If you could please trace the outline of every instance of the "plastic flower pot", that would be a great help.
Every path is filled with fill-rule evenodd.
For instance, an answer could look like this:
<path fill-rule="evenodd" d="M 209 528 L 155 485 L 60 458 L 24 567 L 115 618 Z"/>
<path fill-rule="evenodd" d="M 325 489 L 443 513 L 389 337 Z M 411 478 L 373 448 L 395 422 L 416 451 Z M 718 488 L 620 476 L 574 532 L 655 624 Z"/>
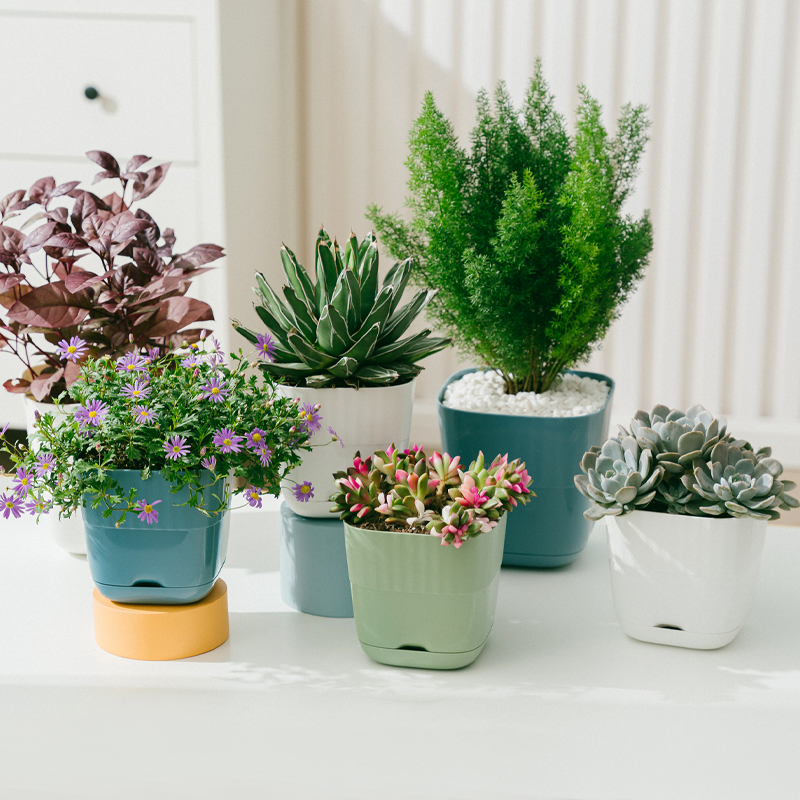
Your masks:
<path fill-rule="evenodd" d="M 102 595 L 118 603 L 147 604 L 187 604 L 199 601 L 210 592 L 225 561 L 230 521 L 227 511 L 210 518 L 195 509 L 180 505 L 190 498 L 188 487 L 175 494 L 170 494 L 170 485 L 159 472 L 154 472 L 147 481 L 142 481 L 139 470 L 117 470 L 108 473 L 118 481 L 126 492 L 135 486 L 139 498 L 145 498 L 150 504 L 157 499 L 158 522 L 151 524 L 139 519 L 135 512 L 128 512 L 124 524 L 116 529 L 114 518 L 102 518 L 102 506 L 95 509 L 85 506 L 83 510 L 89 566 L 95 584 Z M 205 492 L 223 497 L 225 479 L 220 479 Z M 213 479 L 210 472 L 204 471 L 200 475 L 205 486 Z M 214 509 L 217 500 L 209 499 L 207 504 Z"/>
<path fill-rule="evenodd" d="M 70 517 L 59 518 L 59 508 L 53 508 L 46 514 L 41 515 L 38 522 L 38 528 L 45 531 L 58 546 L 70 553 L 78 555 L 86 555 L 86 543 L 83 523 L 80 509 Z M 55 405 L 37 402 L 31 397 L 24 396 L 24 406 L 27 431 L 29 438 L 34 431 L 35 414 L 37 410 L 42 416 L 46 413 L 51 413 L 57 418 L 67 416 L 58 411 Z M 69 404 L 63 407 L 69 414 L 78 404 Z"/>
<path fill-rule="evenodd" d="M 302 405 L 320 405 L 320 429 L 312 434 L 311 445 L 319 445 L 330 439 L 329 427 L 336 431 L 349 456 L 358 451 L 365 455 L 385 448 L 394 443 L 399 450 L 408 448 L 415 380 L 408 383 L 386 387 L 342 388 L 325 388 L 319 389 L 278 385 L 277 390 L 285 397 L 299 397 Z M 293 470 L 283 485 L 282 497 L 292 511 L 301 516 L 328 519 L 330 506 L 329 497 L 337 489 L 332 476 L 341 467 L 342 447 L 336 442 L 303 454 L 302 464 Z M 306 501 L 297 500 L 291 488 L 308 480 L 313 486 L 313 499 Z"/>
<path fill-rule="evenodd" d="M 348 566 L 357 634 L 363 650 L 375 661 L 388 665 L 435 669 L 456 669 L 472 663 L 482 651 L 494 621 L 507 514 L 493 530 L 469 540 L 460 548 L 442 546 L 440 537 L 416 533 L 377 531 L 354 527 L 344 523 Z"/>
<path fill-rule="evenodd" d="M 312 519 L 296 515 L 284 502 L 281 506 L 281 529 L 280 562 L 281 594 L 283 601 L 296 610 L 313 615 L 329 617 L 354 617 L 347 563 L 343 525 L 339 519 Z"/>
<path fill-rule="evenodd" d="M 698 517 L 642 511 L 635 511 L 628 515 L 606 517 L 613 593 L 616 614 L 625 632 L 633 638 L 648 642 L 699 649 L 714 649 L 726 645 L 737 636 L 753 603 L 766 529 L 766 519 Z"/>
<path fill-rule="evenodd" d="M 583 454 L 593 445 L 601 445 L 608 433 L 614 382 L 604 375 L 581 371 L 570 371 L 577 375 L 606 382 L 611 387 L 605 406 L 595 413 L 573 417 L 551 418 L 468 411 L 444 407 L 443 402 L 447 385 L 476 369 L 464 369 L 453 374 L 438 393 L 437 406 L 443 449 L 450 454 L 459 453 L 467 464 L 482 451 L 487 458 L 506 453 L 512 458 L 521 458 L 533 480 L 531 488 L 537 495 L 527 506 L 516 508 L 507 526 L 503 564 L 530 567 L 558 567 L 572 562 L 584 548 L 593 524 L 582 516 L 591 503 L 575 489 L 574 477 Z"/>

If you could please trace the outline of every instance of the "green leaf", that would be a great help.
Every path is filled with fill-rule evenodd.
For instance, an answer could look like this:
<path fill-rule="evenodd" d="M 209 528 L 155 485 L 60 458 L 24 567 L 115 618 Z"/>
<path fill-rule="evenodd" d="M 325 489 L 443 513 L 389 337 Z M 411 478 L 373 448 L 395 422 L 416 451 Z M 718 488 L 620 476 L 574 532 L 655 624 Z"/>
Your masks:
<path fill-rule="evenodd" d="M 375 323 L 372 327 L 365 332 L 352 347 L 343 355 L 362 363 L 367 360 L 373 351 L 377 341 L 380 330 L 380 323 Z"/>
<path fill-rule="evenodd" d="M 315 388 L 322 388 L 335 386 L 335 377 L 326 372 L 322 374 L 307 376 L 305 379 L 306 384 L 310 387 Z"/>
<path fill-rule="evenodd" d="M 309 309 L 315 309 L 315 299 L 314 286 L 304 267 L 300 265 L 292 251 L 284 244 L 281 248 L 281 258 L 285 274 L 298 297 L 304 300 Z"/>
<path fill-rule="evenodd" d="M 332 305 L 328 303 L 323 310 L 318 326 L 318 335 L 317 340 L 321 350 L 333 356 L 339 357 L 352 347 L 354 343 L 348 332 L 345 320 Z"/>
<path fill-rule="evenodd" d="M 291 325 L 285 330 L 278 321 L 264 305 L 256 305 L 255 310 L 260 319 L 264 323 L 275 339 L 280 344 L 285 348 L 289 348 L 288 340 L 286 337 L 287 332 Z"/>
<path fill-rule="evenodd" d="M 331 251 L 331 245 L 320 241 L 317 250 L 317 259 L 316 266 L 317 276 L 316 297 L 315 297 L 318 313 L 320 313 L 324 304 L 330 302 L 337 283 L 337 275 L 333 255 Z M 320 290 L 322 293 L 323 300 L 320 299 Z"/>
<path fill-rule="evenodd" d="M 399 339 L 405 332 L 414 320 L 428 304 L 433 297 L 437 294 L 437 290 L 423 290 L 418 292 L 411 301 L 393 314 L 384 327 L 382 334 L 379 340 L 379 347 Z"/>
<path fill-rule="evenodd" d="M 291 310 L 295 325 L 305 338 L 311 341 L 316 341 L 316 320 L 312 315 L 305 302 L 298 298 L 294 290 L 291 286 L 284 286 L 283 291 Z"/>
<path fill-rule="evenodd" d="M 388 367 L 375 365 L 370 364 L 362 367 L 355 373 L 354 377 L 360 382 L 369 383 L 377 385 L 389 385 L 395 383 L 399 377 L 399 373 Z"/>
<path fill-rule="evenodd" d="M 335 356 L 329 355 L 316 349 L 312 346 L 301 336 L 294 332 L 290 332 L 288 336 L 291 345 L 296 354 L 300 357 L 305 364 L 316 369 L 324 369 L 336 360 Z"/>
<path fill-rule="evenodd" d="M 358 256 L 359 246 L 357 238 L 352 231 L 345 245 L 344 254 L 344 262 L 345 268 L 357 272 L 359 261 Z"/>
<path fill-rule="evenodd" d="M 413 263 L 413 259 L 409 258 L 403 261 L 398 262 L 392 267 L 383 282 L 383 286 L 392 285 L 395 289 L 395 296 L 391 310 L 392 314 L 401 301 L 403 293 L 411 275 L 411 270 Z"/>
<path fill-rule="evenodd" d="M 278 363 L 279 362 L 265 363 L 260 364 L 261 370 L 280 377 L 303 378 L 316 372 L 317 370 L 302 362 Z"/>
<path fill-rule="evenodd" d="M 349 293 L 350 289 L 346 276 L 351 273 L 345 271 L 340 274 L 338 278 L 329 303 L 338 311 L 342 318 L 346 320 L 348 316 Z"/>
<path fill-rule="evenodd" d="M 391 304 L 394 294 L 394 288 L 390 286 L 381 289 L 374 305 L 366 317 L 358 333 L 366 330 L 376 323 L 379 323 L 383 332 L 390 312 Z"/>
<path fill-rule="evenodd" d="M 428 338 L 431 333 L 430 329 L 425 329 L 418 334 L 376 349 L 373 354 L 371 360 L 375 363 L 383 365 L 396 361 L 413 361 L 439 351 L 449 344 L 450 340 L 446 338 Z"/>
<path fill-rule="evenodd" d="M 356 275 L 348 270 L 342 273 L 348 286 L 348 294 L 347 313 L 346 318 L 348 326 L 348 330 L 353 334 L 357 332 L 361 326 L 361 290 Z"/>
<path fill-rule="evenodd" d="M 293 317 L 283 304 L 261 273 L 256 273 L 256 280 L 260 294 L 271 316 L 275 318 L 278 328 L 288 332 L 294 325 Z"/>
<path fill-rule="evenodd" d="M 329 368 L 329 372 L 341 378 L 346 378 L 350 376 L 358 369 L 359 363 L 357 360 L 344 356 Z"/>
<path fill-rule="evenodd" d="M 362 270 L 359 276 L 360 290 L 360 317 L 363 319 L 368 315 L 375 303 L 378 292 L 379 274 L 379 259 L 377 245 L 372 244 L 368 249 L 362 263 Z"/>

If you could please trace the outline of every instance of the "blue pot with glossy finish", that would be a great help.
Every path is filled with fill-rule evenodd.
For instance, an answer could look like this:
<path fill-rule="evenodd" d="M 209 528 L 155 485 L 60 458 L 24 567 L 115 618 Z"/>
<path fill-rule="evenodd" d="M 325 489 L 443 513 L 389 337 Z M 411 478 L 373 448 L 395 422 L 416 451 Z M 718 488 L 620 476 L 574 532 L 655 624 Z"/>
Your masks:
<path fill-rule="evenodd" d="M 482 451 L 487 460 L 508 452 L 509 459 L 522 458 L 533 481 L 531 488 L 538 495 L 525 506 L 519 506 L 509 514 L 502 565 L 537 567 L 558 567 L 572 562 L 584 548 L 593 524 L 582 516 L 591 503 L 575 489 L 574 476 L 580 472 L 579 463 L 584 453 L 593 445 L 600 445 L 607 438 L 614 385 L 614 380 L 600 374 L 582 371 L 569 371 L 579 376 L 603 381 L 611 387 L 605 406 L 593 414 L 561 418 L 522 416 L 461 410 L 444 407 L 443 402 L 446 386 L 476 369 L 464 369 L 453 374 L 442 387 L 437 398 L 437 408 L 443 448 L 448 454 L 461 456 L 461 461 L 468 464 Z"/>
<path fill-rule="evenodd" d="M 156 471 L 144 482 L 138 470 L 118 470 L 108 473 L 118 481 L 126 492 L 135 487 L 138 499 L 162 500 L 155 508 L 158 512 L 158 523 L 149 524 L 130 511 L 123 525 L 114 527 L 119 514 L 103 519 L 102 508 L 83 507 L 88 559 L 92 577 L 100 593 L 114 602 L 140 604 L 185 604 L 198 602 L 210 592 L 225 561 L 230 521 L 227 511 L 209 518 L 196 509 L 181 505 L 191 496 L 187 487 L 175 494 L 170 494 L 170 484 Z M 221 479 L 205 490 L 210 495 L 205 504 L 214 509 L 219 504 L 211 495 L 223 498 L 226 479 Z M 203 485 L 210 485 L 214 476 L 204 469 L 200 474 Z"/>
<path fill-rule="evenodd" d="M 296 610 L 309 614 L 328 617 L 350 618 L 354 616 L 346 553 L 344 523 L 333 515 L 328 519 L 310 518 L 295 514 L 286 503 L 281 503 L 281 533 L 280 558 L 281 595 L 284 602 Z"/>

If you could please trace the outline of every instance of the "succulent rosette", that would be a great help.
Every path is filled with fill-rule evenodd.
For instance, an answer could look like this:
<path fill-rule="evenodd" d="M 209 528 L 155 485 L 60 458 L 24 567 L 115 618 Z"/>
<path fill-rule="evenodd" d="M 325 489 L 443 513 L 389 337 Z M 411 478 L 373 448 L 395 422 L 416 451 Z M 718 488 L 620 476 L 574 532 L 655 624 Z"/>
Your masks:
<path fill-rule="evenodd" d="M 384 451 L 378 451 L 363 460 L 358 452 L 351 467 L 333 475 L 340 490 L 329 498 L 335 505 L 331 510 L 348 524 L 388 531 L 394 530 L 441 536 L 442 545 L 452 544 L 458 549 L 468 539 L 494 529 L 503 514 L 519 504 L 525 504 L 535 495 L 529 488 L 532 480 L 519 459 L 509 462 L 507 456 L 499 456 L 486 468 L 482 452 L 467 470 L 461 468 L 460 458 L 436 452 L 429 457 L 417 446 L 400 452 L 393 445 Z"/>
<path fill-rule="evenodd" d="M 695 516 L 742 517 L 770 520 L 779 519 L 780 511 L 799 507 L 800 502 L 788 493 L 796 488 L 795 482 L 780 479 L 784 468 L 767 447 L 755 451 L 750 443 L 743 439 L 736 439 L 728 432 L 725 420 L 716 418 L 702 406 L 693 406 L 685 412 L 658 404 L 651 412 L 638 411 L 627 430 L 621 426 L 620 437 L 612 437 L 599 448 L 595 447 L 585 454 L 580 465 L 584 475 L 575 476 L 576 487 L 594 503 L 585 513 L 587 519 L 595 520 L 607 515 L 623 515 L 637 509 Z"/>
<path fill-rule="evenodd" d="M 202 491 L 229 477 L 244 479 L 239 490 L 248 504 L 258 506 L 264 494 L 279 495 L 281 480 L 300 463 L 302 451 L 310 449 L 308 417 L 295 401 L 279 394 L 269 374 L 260 377 L 251 370 L 259 354 L 250 359 L 240 352 L 231 356 L 231 365 L 226 365 L 215 341 L 202 335 L 199 341 L 162 354 L 131 346 L 130 351 L 117 357 L 88 358 L 80 364 L 80 375 L 69 388 L 76 408 L 66 423 L 58 424 L 50 413 L 38 417 L 31 446 L 19 448 L 0 434 L 0 448 L 9 453 L 16 468 L 15 484 L 0 508 L 5 517 L 21 514 L 23 502 L 33 498 L 25 510 L 38 516 L 54 504 L 66 515 L 85 504 L 106 509 L 121 523 L 131 511 L 152 525 L 158 522 L 157 510 L 134 490 L 126 495 L 113 476 L 115 470 L 139 470 L 144 480 L 158 470 L 176 492 L 188 486 L 191 506 L 210 516 L 228 509 L 231 481 L 223 481 L 225 490 Z M 298 491 L 313 497 L 313 487 L 304 485 Z"/>

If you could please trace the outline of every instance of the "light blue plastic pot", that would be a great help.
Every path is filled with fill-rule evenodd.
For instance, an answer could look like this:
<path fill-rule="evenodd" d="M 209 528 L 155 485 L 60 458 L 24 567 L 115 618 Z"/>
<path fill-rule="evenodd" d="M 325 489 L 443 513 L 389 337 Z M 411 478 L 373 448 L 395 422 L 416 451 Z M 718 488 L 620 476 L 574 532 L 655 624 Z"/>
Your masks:
<path fill-rule="evenodd" d="M 283 601 L 296 610 L 313 615 L 329 617 L 353 617 L 353 607 L 346 555 L 344 526 L 342 521 L 332 515 L 330 519 L 319 519 L 299 516 L 292 511 L 286 503 L 281 504 L 281 534 L 280 557 L 281 593 Z"/>
<path fill-rule="evenodd" d="M 613 380 L 601 374 L 581 371 L 570 371 L 577 375 L 604 381 L 611 387 L 604 408 L 592 414 L 560 418 L 521 416 L 460 410 L 444 407 L 443 402 L 446 386 L 476 369 L 465 369 L 452 374 L 438 394 L 437 406 L 443 449 L 451 455 L 459 455 L 467 465 L 482 451 L 488 462 L 497 455 L 508 453 L 509 459 L 522 458 L 533 481 L 531 488 L 538 495 L 525 506 L 519 506 L 509 514 L 502 565 L 537 567 L 558 567 L 572 562 L 585 547 L 592 525 L 582 514 L 591 504 L 575 489 L 574 476 L 580 472 L 579 463 L 584 453 L 593 445 L 601 445 L 608 433 L 614 384 Z"/>
<path fill-rule="evenodd" d="M 163 501 L 154 508 L 158 511 L 158 522 L 153 524 L 140 520 L 135 513 L 129 512 L 123 525 L 115 528 L 115 520 L 119 515 L 103 519 L 102 509 L 83 508 L 89 566 L 93 580 L 101 594 L 115 602 L 137 604 L 185 604 L 198 602 L 210 592 L 225 561 L 230 521 L 227 511 L 210 518 L 195 509 L 178 505 L 189 500 L 189 489 L 184 489 L 176 494 L 170 494 L 170 485 L 157 471 L 146 481 L 142 481 L 139 470 L 116 470 L 109 474 L 118 481 L 126 492 L 135 486 L 139 499 Z M 206 491 L 221 498 L 225 488 L 225 479 L 220 479 Z M 207 484 L 214 478 L 209 471 L 201 471 L 202 484 Z M 216 499 L 210 498 L 205 502 L 213 509 L 218 504 Z"/>

